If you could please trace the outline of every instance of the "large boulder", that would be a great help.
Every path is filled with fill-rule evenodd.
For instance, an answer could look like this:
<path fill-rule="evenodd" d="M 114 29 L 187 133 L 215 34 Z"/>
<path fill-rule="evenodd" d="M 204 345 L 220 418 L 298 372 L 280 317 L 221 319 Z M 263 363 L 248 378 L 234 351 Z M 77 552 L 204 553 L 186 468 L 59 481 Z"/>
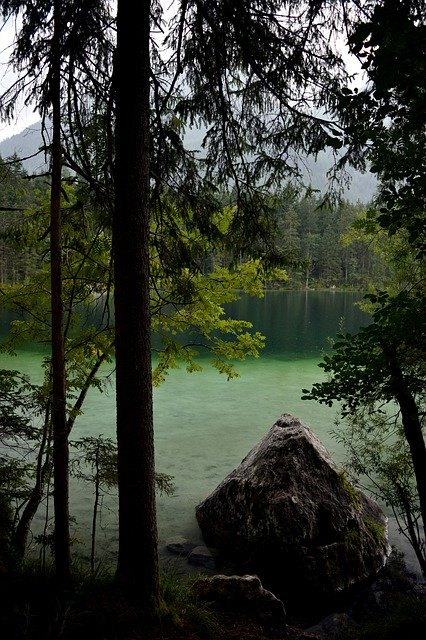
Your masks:
<path fill-rule="evenodd" d="M 323 445 L 307 425 L 290 415 L 284 413 L 261 442 L 251 450 L 242 462 L 196 509 L 196 516 L 206 543 L 218 550 L 222 566 L 233 572 L 258 574 L 266 586 L 282 597 L 317 595 L 327 596 L 339 592 L 372 576 L 385 564 L 390 549 L 387 539 L 387 519 L 378 505 L 351 485 L 344 474 L 336 466 Z"/>

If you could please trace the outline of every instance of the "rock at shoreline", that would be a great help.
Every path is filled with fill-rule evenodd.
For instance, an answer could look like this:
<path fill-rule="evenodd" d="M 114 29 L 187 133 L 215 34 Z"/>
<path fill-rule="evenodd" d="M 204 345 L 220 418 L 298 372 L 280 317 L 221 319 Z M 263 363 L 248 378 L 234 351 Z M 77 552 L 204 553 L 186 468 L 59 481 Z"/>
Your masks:
<path fill-rule="evenodd" d="M 203 578 L 197 582 L 197 593 L 202 599 L 235 609 L 247 611 L 252 615 L 264 618 L 273 617 L 276 622 L 281 622 L 285 620 L 286 616 L 285 608 L 283 602 L 276 597 L 273 593 L 263 588 L 260 580 L 257 576 L 249 575 L 240 576 L 234 575 L 229 576 L 218 574 L 208 578 Z"/>
<path fill-rule="evenodd" d="M 216 566 L 214 556 L 211 549 L 210 549 L 205 546 L 196 546 L 192 550 L 188 556 L 188 560 L 189 564 L 209 570 L 215 570 Z"/>
<path fill-rule="evenodd" d="M 238 467 L 196 509 L 196 515 L 206 544 L 216 548 L 226 566 L 238 573 L 256 573 L 263 583 L 280 595 L 305 596 L 309 593 L 324 596 L 337 593 L 374 575 L 385 563 L 390 550 L 387 540 L 386 518 L 378 505 L 353 487 L 334 464 L 325 448 L 309 427 L 290 415 L 284 413 L 261 442 L 254 447 Z"/>
<path fill-rule="evenodd" d="M 177 536 L 173 538 L 166 541 L 166 546 L 167 550 L 171 553 L 175 555 L 184 556 L 188 556 L 191 552 L 197 545 L 186 538 L 182 536 Z"/>

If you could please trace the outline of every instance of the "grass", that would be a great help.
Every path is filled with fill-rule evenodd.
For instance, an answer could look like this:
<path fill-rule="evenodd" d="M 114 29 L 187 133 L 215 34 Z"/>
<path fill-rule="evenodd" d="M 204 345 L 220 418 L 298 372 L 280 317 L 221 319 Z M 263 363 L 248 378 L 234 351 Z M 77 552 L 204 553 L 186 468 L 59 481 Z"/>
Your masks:
<path fill-rule="evenodd" d="M 253 628 L 253 622 L 244 620 L 236 624 L 236 618 L 230 619 L 227 614 L 221 617 L 211 606 L 198 597 L 195 579 L 182 579 L 172 573 L 162 574 L 160 582 L 160 597 L 155 615 L 146 616 L 145 612 L 119 595 L 115 586 L 113 573 L 107 570 L 98 571 L 94 576 L 82 565 L 74 565 L 72 584 L 68 591 L 58 594 L 51 566 L 41 571 L 37 562 L 27 562 L 20 571 L 0 574 L 0 637 L 9 640 L 124 640 L 210 640 L 218 638 L 267 638 L 257 629 L 254 635 L 247 635 L 246 631 Z M 228 627 L 239 628 L 237 636 L 228 633 Z"/>

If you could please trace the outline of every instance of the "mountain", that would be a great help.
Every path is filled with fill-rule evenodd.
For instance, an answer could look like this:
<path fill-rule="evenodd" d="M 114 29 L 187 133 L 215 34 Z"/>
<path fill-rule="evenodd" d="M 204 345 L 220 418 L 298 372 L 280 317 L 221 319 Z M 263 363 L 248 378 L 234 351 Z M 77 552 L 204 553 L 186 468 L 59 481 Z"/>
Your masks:
<path fill-rule="evenodd" d="M 325 151 L 318 154 L 317 159 L 311 156 L 300 160 L 299 166 L 305 185 L 317 190 L 322 194 L 326 192 L 328 185 L 327 173 L 334 164 L 331 151 Z M 374 175 L 368 171 L 363 173 L 349 167 L 347 170 L 349 181 L 348 186 L 343 189 L 343 197 L 347 200 L 353 203 L 369 203 L 374 196 L 377 188 L 377 181 Z M 185 136 L 185 145 L 192 150 L 200 149 L 203 133 L 197 129 L 190 129 Z"/>
<path fill-rule="evenodd" d="M 46 161 L 44 152 L 39 150 L 44 145 L 41 134 L 41 122 L 38 122 L 23 130 L 21 133 L 12 136 L 0 142 L 0 157 L 5 158 L 15 155 L 23 159 L 22 163 L 24 168 L 29 174 L 38 173 L 42 173 L 46 171 Z"/>
<path fill-rule="evenodd" d="M 46 169 L 44 152 L 39 150 L 43 145 L 41 134 L 41 123 L 38 122 L 20 133 L 0 142 L 0 157 L 5 158 L 11 156 L 15 153 L 21 158 L 25 158 L 23 165 L 28 173 L 43 173 Z M 324 193 L 327 187 L 327 172 L 333 164 L 332 154 L 324 151 L 316 159 L 308 158 L 301 163 L 301 170 L 306 184 Z M 348 169 L 350 180 L 349 186 L 343 191 L 343 196 L 351 202 L 357 202 L 366 203 L 370 202 L 375 193 L 377 183 L 375 177 L 369 172 L 361 173 L 352 169 Z M 190 130 L 186 137 L 186 145 L 192 149 L 200 148 L 202 136 L 201 132 L 197 130 Z"/>
<path fill-rule="evenodd" d="M 350 167 L 346 170 L 348 177 L 348 185 L 344 187 L 342 195 L 348 202 L 365 204 L 370 203 L 376 192 L 377 186 L 377 179 L 370 171 L 362 172 L 358 171 Z M 310 184 L 313 188 L 318 189 L 321 193 L 325 193 L 328 183 L 327 173 L 333 165 L 333 158 L 331 152 L 324 151 L 320 153 L 316 159 L 310 157 L 306 161 L 306 166 L 302 168 L 302 173 L 307 184 Z"/>

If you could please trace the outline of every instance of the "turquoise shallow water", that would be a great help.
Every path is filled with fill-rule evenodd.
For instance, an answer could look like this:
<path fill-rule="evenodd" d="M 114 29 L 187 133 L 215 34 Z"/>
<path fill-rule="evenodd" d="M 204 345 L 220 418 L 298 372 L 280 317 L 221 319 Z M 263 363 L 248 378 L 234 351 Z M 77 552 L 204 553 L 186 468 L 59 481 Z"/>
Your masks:
<path fill-rule="evenodd" d="M 281 413 L 291 413 L 308 423 L 321 438 L 338 461 L 344 455 L 328 433 L 332 427 L 335 411 L 312 402 L 300 400 L 301 389 L 308 386 L 321 375 L 315 359 L 284 360 L 261 359 L 238 364 L 240 377 L 229 381 L 210 367 L 207 361 L 202 372 L 188 374 L 184 369 L 171 371 L 165 383 L 154 391 L 155 444 L 157 470 L 174 476 L 175 489 L 174 496 L 158 496 L 158 518 L 160 549 L 164 546 L 166 540 L 174 535 L 182 535 L 201 542 L 194 514 L 195 505 L 218 485 L 224 477 L 237 466 L 250 449 L 264 436 Z M 115 394 L 113 378 L 103 393 L 93 390 L 88 396 L 83 415 L 77 419 L 71 438 L 76 439 L 86 436 L 100 434 L 113 438 L 115 431 Z M 74 481 L 71 487 L 71 512 L 77 523 L 75 529 L 76 537 L 87 543 L 90 535 L 90 522 L 93 499 L 91 488 Z M 100 543 L 107 556 L 114 555 L 117 535 L 116 511 L 117 505 L 115 496 L 105 496 Z M 16 359 L 3 358 L 2 366 L 19 368 L 37 377 L 41 356 L 34 353 L 29 357 L 23 355 Z M 34 528 L 38 532 L 44 523 L 44 513 L 40 511 Z"/>
<path fill-rule="evenodd" d="M 242 459 L 267 432 L 282 412 L 291 413 L 310 425 L 338 463 L 343 461 L 344 453 L 331 436 L 336 410 L 301 398 L 303 388 L 308 388 L 323 375 L 317 365 L 321 357 L 321 350 L 327 347 L 327 337 L 336 334 L 343 317 L 347 331 L 355 331 L 366 320 L 366 316 L 353 307 L 353 301 L 359 297 L 355 294 L 304 292 L 274 292 L 262 300 L 244 299 L 231 307 L 230 312 L 235 316 L 250 319 L 267 338 L 267 346 L 262 357 L 238 363 L 239 378 L 229 381 L 209 366 L 208 358 L 203 359 L 203 372 L 189 374 L 183 369 L 171 371 L 165 383 L 154 391 L 155 446 L 157 470 L 174 476 L 175 490 L 173 496 L 159 496 L 157 501 L 160 556 L 166 561 L 165 543 L 170 537 L 181 535 L 202 543 L 195 517 L 195 507 Z M 113 375 L 103 393 L 93 390 L 88 396 L 83 415 L 78 418 L 71 439 L 100 434 L 114 438 L 115 426 L 114 379 Z M 80 542 L 77 547 L 80 554 L 87 555 L 93 502 L 92 487 L 72 480 L 70 510 L 75 519 L 74 532 Z M 98 539 L 98 557 L 110 561 L 115 557 L 117 545 L 117 498 L 113 494 L 104 496 Z M 30 349 L 20 353 L 18 357 L 1 356 L 1 367 L 19 369 L 28 373 L 35 379 L 40 379 L 42 352 L 33 344 Z M 45 510 L 40 510 L 35 522 L 34 532 L 40 531 L 44 523 Z"/>

